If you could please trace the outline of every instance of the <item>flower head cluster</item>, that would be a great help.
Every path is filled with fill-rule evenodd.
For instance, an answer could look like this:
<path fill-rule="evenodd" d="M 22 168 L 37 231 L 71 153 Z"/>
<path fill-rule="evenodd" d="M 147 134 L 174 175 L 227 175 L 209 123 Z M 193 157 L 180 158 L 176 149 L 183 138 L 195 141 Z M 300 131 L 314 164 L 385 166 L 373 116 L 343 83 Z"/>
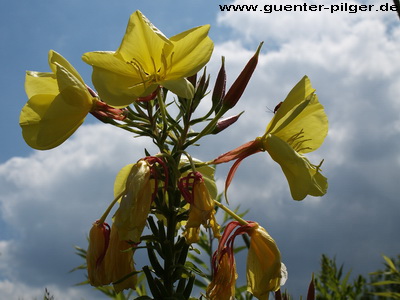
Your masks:
<path fill-rule="evenodd" d="M 247 278 L 247 290 L 259 299 L 268 299 L 269 292 L 273 291 L 277 291 L 287 278 L 286 270 L 284 266 L 281 262 L 281 258 L 279 250 L 275 242 L 263 227 L 259 226 L 257 222 L 249 222 L 246 224 L 240 224 L 237 220 L 228 224 L 219 242 L 218 248 L 213 256 L 213 279 L 207 289 L 207 295 L 210 300 L 225 299 L 227 300 L 234 299 L 235 291 L 235 283 L 237 277 L 234 256 L 234 241 L 237 236 L 245 233 L 250 236 L 250 245 L 247 258 L 247 266 L 246 270 Z"/>
<path fill-rule="evenodd" d="M 291 91 L 283 102 L 276 108 L 276 112 L 273 118 L 267 127 L 265 134 L 260 137 L 220 156 L 212 162 L 216 164 L 227 162 L 232 160 L 236 160 L 229 173 L 226 182 L 226 188 L 228 187 L 232 179 L 237 168 L 243 159 L 252 154 L 263 151 L 267 151 L 270 155 L 281 167 L 288 181 L 292 197 L 296 200 L 302 200 L 308 195 L 317 196 L 321 196 L 325 194 L 327 190 L 327 180 L 320 172 L 320 167 L 322 162 L 318 165 L 313 165 L 303 154 L 316 150 L 321 145 L 324 140 L 328 130 L 328 121 L 323 107 L 319 102 L 315 91 L 312 87 L 309 79 L 305 75 Z"/>

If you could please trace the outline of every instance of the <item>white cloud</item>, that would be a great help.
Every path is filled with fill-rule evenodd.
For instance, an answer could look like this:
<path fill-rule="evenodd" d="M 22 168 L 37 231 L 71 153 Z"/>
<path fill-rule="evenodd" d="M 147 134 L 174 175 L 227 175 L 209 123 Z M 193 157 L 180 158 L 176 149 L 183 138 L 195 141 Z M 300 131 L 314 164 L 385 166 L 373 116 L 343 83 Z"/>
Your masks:
<path fill-rule="evenodd" d="M 265 41 L 257 69 L 245 93 L 231 114 L 246 111 L 237 123 L 219 135 L 205 138 L 203 146 L 189 149 L 194 156 L 204 160 L 209 160 L 262 134 L 272 115 L 266 107 L 272 108 L 285 97 L 295 83 L 305 74 L 309 76 L 328 115 L 330 122 L 330 132 L 323 146 L 309 156 L 311 161 L 317 162 L 325 158 L 323 170 L 329 181 L 329 194 L 321 199 L 310 198 L 300 202 L 291 201 L 287 183 L 278 165 L 270 159 L 267 153 L 260 153 L 243 161 L 229 190 L 232 207 L 240 204 L 243 210 L 250 208 L 248 218 L 261 222 L 278 242 L 289 270 L 288 290 L 305 295 L 310 273 L 317 271 L 320 254 L 337 255 L 337 262 L 343 262 L 356 273 L 373 271 L 381 265 L 381 253 L 389 255 L 397 254 L 399 246 L 395 229 L 399 227 L 397 213 L 400 208 L 396 198 L 400 165 L 399 148 L 400 76 L 400 62 L 395 58 L 400 49 L 400 26 L 395 13 L 328 14 L 324 13 L 255 13 L 237 12 L 218 16 L 218 25 L 229 29 L 228 40 L 216 45 L 213 58 L 208 68 L 211 73 L 211 89 L 220 65 L 220 56 L 225 55 L 229 87 L 254 52 L 260 41 Z M 107 126 L 87 125 L 79 129 L 72 139 L 57 149 L 45 152 L 35 152 L 28 157 L 14 157 L 0 166 L 0 193 L 1 217 L 9 234 L 0 243 L 0 293 L 19 291 L 28 299 L 33 294 L 40 299 L 44 285 L 55 291 L 69 291 L 71 299 L 77 299 L 74 289 L 69 287 L 83 278 L 81 274 L 66 275 L 67 271 L 81 262 L 73 252 L 73 244 L 85 246 L 85 237 L 92 223 L 104 210 L 111 198 L 114 176 L 121 167 L 143 157 L 143 147 L 152 147 L 148 143 Z M 217 168 L 218 185 L 222 188 L 230 163 Z M 238 0 L 236 4 L 252 3 Z M 28 293 L 36 288 L 35 294 Z"/>
<path fill-rule="evenodd" d="M 264 107 L 272 107 L 284 98 L 294 84 L 305 74 L 309 76 L 326 111 L 330 122 L 330 132 L 323 146 L 309 156 L 312 163 L 324 158 L 323 170 L 329 181 L 328 195 L 320 199 L 309 198 L 299 203 L 291 200 L 284 177 L 266 154 L 256 154 L 253 158 L 244 160 L 238 170 L 229 192 L 232 205 L 250 206 L 249 217 L 266 224 L 280 246 L 289 270 L 288 289 L 296 295 L 305 294 L 309 273 L 317 271 L 319 259 L 322 253 L 337 257 L 338 262 L 344 262 L 356 274 L 361 273 L 365 274 L 381 267 L 381 254 L 397 255 L 399 243 L 394 241 L 397 234 L 394 229 L 399 227 L 396 214 L 400 208 L 396 195 L 399 170 L 399 110 L 400 62 L 394 58 L 400 50 L 400 30 L 398 18 L 395 13 L 372 12 L 355 14 L 297 13 L 262 13 L 233 12 L 221 14 L 218 20 L 220 25 L 232 29 L 231 40 L 217 47 L 217 53 L 226 53 L 228 63 L 234 61 L 235 65 L 243 65 L 259 41 L 265 41 L 259 64 L 248 90 L 235 109 L 247 111 L 236 124 L 229 129 L 227 141 L 221 138 L 216 147 L 228 150 L 262 134 L 271 117 Z M 254 1 L 235 1 L 234 4 L 254 4 Z M 366 249 L 363 253 L 359 254 L 359 249 Z"/>
<path fill-rule="evenodd" d="M 83 273 L 68 274 L 67 272 L 83 262 L 74 253 L 73 245 L 87 247 L 86 237 L 92 222 L 99 218 L 113 198 L 113 186 L 114 178 L 120 168 L 129 163 L 135 162 L 144 155 L 143 148 L 149 146 L 143 139 L 133 139 L 131 135 L 106 125 L 85 125 L 80 128 L 71 139 L 56 149 L 44 152 L 35 152 L 26 158 L 14 157 L 0 166 L 0 183 L 1 189 L 0 200 L 2 220 L 6 223 L 9 239 L 1 241 L 0 278 L 4 278 L 0 285 L 0 294 L 8 292 L 32 296 L 23 291 L 39 286 L 53 287 L 54 293 L 61 289 L 68 291 L 66 295 L 60 296 L 59 299 L 77 299 L 78 292 L 86 293 L 84 288 L 72 288 L 72 285 L 84 280 Z M 37 291 L 43 296 L 43 287 Z"/>

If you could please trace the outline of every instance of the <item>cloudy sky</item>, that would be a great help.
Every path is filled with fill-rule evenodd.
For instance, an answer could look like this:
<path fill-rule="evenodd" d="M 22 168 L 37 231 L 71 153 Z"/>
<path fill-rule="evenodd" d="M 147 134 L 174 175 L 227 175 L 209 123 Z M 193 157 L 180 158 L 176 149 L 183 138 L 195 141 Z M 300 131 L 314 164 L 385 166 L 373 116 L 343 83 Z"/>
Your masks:
<path fill-rule="evenodd" d="M 74 253 L 73 245 L 86 246 L 86 235 L 93 221 L 100 216 L 111 198 L 114 178 L 120 168 L 141 158 L 145 147 L 154 153 L 155 149 L 146 139 L 133 139 L 130 135 L 108 126 L 99 124 L 90 116 L 72 138 L 56 149 L 43 152 L 31 150 L 23 141 L 18 123 L 19 112 L 27 99 L 23 88 L 25 70 L 48 71 L 47 51 L 53 49 L 65 56 L 89 83 L 91 68 L 81 61 L 82 52 L 98 50 L 115 50 L 119 45 L 130 14 L 139 8 L 167 37 L 201 24 L 211 24 L 210 36 L 215 41 L 215 50 L 208 67 L 213 83 L 222 54 L 225 58 L 229 85 L 261 42 L 265 41 L 258 67 L 246 92 L 231 114 L 246 110 L 239 122 L 218 136 L 206 138 L 202 147 L 191 149 L 193 156 L 206 161 L 262 134 L 272 115 L 267 108 L 273 108 L 304 75 L 308 75 L 327 113 L 330 123 L 329 133 L 322 147 L 307 157 L 316 164 L 324 157 L 323 172 L 329 181 L 328 194 L 321 198 L 309 197 L 299 203 L 291 200 L 287 183 L 278 165 L 264 153 L 246 159 L 240 167 L 229 191 L 231 205 L 250 209 L 247 218 L 258 222 L 268 230 L 278 243 L 289 272 L 286 288 L 297 297 L 305 294 L 311 273 L 318 271 L 321 253 L 328 254 L 356 274 L 366 274 L 381 267 L 381 254 L 392 256 L 400 253 L 399 229 L 400 125 L 400 21 L 394 12 L 377 11 L 378 1 L 352 1 L 351 4 L 375 4 L 371 12 L 262 12 L 264 3 L 257 1 L 157 0 L 135 5 L 133 1 L 76 0 L 10 1 L 4 0 L 0 16 L 2 105 L 4 112 L 0 119 L 1 150 L 0 155 L 0 299 L 41 299 L 45 286 L 59 299 L 97 299 L 99 294 L 86 287 L 72 287 L 76 283 L 83 280 L 83 273 L 67 273 L 82 261 Z M 222 13 L 217 4 L 259 4 L 258 11 Z M 220 166 L 217 171 L 218 184 L 222 186 L 229 166 Z M 321 0 L 308 0 L 307 4 L 321 4 Z M 271 5 L 283 1 L 267 1 Z M 325 0 L 327 6 L 334 1 Z"/>

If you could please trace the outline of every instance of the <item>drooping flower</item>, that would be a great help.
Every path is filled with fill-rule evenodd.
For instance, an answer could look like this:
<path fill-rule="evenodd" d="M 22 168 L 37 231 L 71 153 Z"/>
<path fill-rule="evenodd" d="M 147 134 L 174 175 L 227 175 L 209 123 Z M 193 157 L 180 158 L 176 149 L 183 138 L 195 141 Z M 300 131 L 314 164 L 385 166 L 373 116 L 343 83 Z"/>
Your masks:
<path fill-rule="evenodd" d="M 207 295 L 211 300 L 222 299 L 233 299 L 235 293 L 234 288 L 236 277 L 233 281 L 233 273 L 229 273 L 234 269 L 234 241 L 237 236 L 245 233 L 250 236 L 250 246 L 248 251 L 246 271 L 247 277 L 247 290 L 253 294 L 258 299 L 263 300 L 267 300 L 269 293 L 278 290 L 284 282 L 287 275 L 286 269 L 281 262 L 281 258 L 279 250 L 275 242 L 269 234 L 258 223 L 250 221 L 245 224 L 234 221 L 227 225 L 221 238 L 217 249 L 213 256 L 213 279 L 207 290 Z"/>
<path fill-rule="evenodd" d="M 115 292 L 118 293 L 123 290 L 128 288 L 135 289 L 137 281 L 136 271 L 134 265 L 133 255 L 133 251 L 136 245 L 123 239 L 119 235 L 119 231 L 113 223 L 111 230 L 111 234 L 109 246 L 106 253 L 104 260 L 105 270 L 107 274 L 109 281 L 108 283 L 112 282 Z"/>
<path fill-rule="evenodd" d="M 214 236 L 218 238 L 220 235 L 219 233 L 220 227 L 216 220 L 215 216 L 214 201 L 211 196 L 200 172 L 190 172 L 187 176 L 180 179 L 179 184 L 179 188 L 185 200 L 190 204 L 189 217 L 183 235 L 185 236 L 188 243 L 195 243 L 199 241 L 200 227 L 202 225 L 207 228 L 212 228 Z"/>
<path fill-rule="evenodd" d="M 135 243 L 139 243 L 141 235 L 146 224 L 146 222 L 151 206 L 157 184 L 156 180 L 152 177 L 154 163 L 164 164 L 161 159 L 154 157 L 147 157 L 134 164 L 128 165 L 121 169 L 116 178 L 114 186 L 114 191 L 115 197 L 120 197 L 120 205 L 113 218 L 115 228 L 119 231 L 119 235 L 122 240 L 126 240 Z"/>
<path fill-rule="evenodd" d="M 265 134 L 258 138 L 224 154 L 214 160 L 213 163 L 217 164 L 227 162 L 232 160 L 236 160 L 228 175 L 226 183 L 226 190 L 229 185 L 237 168 L 242 160 L 248 156 L 261 151 L 267 151 L 270 155 L 281 167 L 288 181 L 293 200 L 302 200 L 308 195 L 317 196 L 321 196 L 325 194 L 327 190 L 327 179 L 320 173 L 320 169 L 322 162 L 318 165 L 312 165 L 303 154 L 316 150 L 322 143 L 327 135 L 328 127 L 328 121 L 323 107 L 319 102 L 315 91 L 312 87 L 309 79 L 305 75 L 291 91 L 283 102 L 277 107 L 275 115 L 267 127 Z"/>
<path fill-rule="evenodd" d="M 165 37 L 139 10 L 131 15 L 124 37 L 120 46 L 115 52 L 105 51 L 90 52 L 83 55 L 83 60 L 93 66 L 93 82 L 101 98 L 110 105 L 118 107 L 130 105 L 138 97 L 146 96 L 154 91 L 160 84 L 179 96 L 185 98 L 192 98 L 194 91 L 193 85 L 185 78 L 194 75 L 209 61 L 213 48 L 213 43 L 208 36 L 209 25 L 196 27 L 169 38 Z"/>
<path fill-rule="evenodd" d="M 89 236 L 89 244 L 86 259 L 87 263 L 88 277 L 89 281 L 92 286 L 100 286 L 108 284 L 111 282 L 105 268 L 104 260 L 106 252 L 108 248 L 110 237 L 110 229 L 107 223 L 103 223 L 96 221 L 93 225 L 90 231 Z"/>
<path fill-rule="evenodd" d="M 209 300 L 233 300 L 235 295 L 235 287 L 236 281 L 238 276 L 236 272 L 236 266 L 232 251 L 231 251 L 226 247 L 219 252 L 215 252 L 212 259 L 213 275 L 212 281 L 208 286 L 206 292 L 207 296 Z"/>
<path fill-rule="evenodd" d="M 271 291 L 276 291 L 280 288 L 282 279 L 282 266 L 280 252 L 275 242 L 265 229 L 256 223 L 252 224 L 256 224 L 246 232 L 250 237 L 250 245 L 247 260 L 247 290 L 253 294 L 258 299 L 268 299 L 268 296 Z"/>
<path fill-rule="evenodd" d="M 63 57 L 50 49 L 48 57 L 51 73 L 28 71 L 26 75 L 25 88 L 29 100 L 22 109 L 19 121 L 24 139 L 28 145 L 35 149 L 41 150 L 45 150 L 53 148 L 61 144 L 75 132 L 78 127 L 82 124 L 88 112 L 107 111 L 107 106 L 90 93 L 82 78 L 72 65 Z M 122 111 L 114 112 L 111 113 L 117 118 L 121 117 Z"/>

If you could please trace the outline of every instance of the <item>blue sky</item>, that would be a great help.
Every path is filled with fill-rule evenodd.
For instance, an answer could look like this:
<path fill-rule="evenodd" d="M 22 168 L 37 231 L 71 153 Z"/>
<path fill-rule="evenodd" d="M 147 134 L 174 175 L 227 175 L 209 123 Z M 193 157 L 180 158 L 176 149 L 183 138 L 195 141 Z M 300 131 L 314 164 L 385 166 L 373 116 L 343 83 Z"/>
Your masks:
<path fill-rule="evenodd" d="M 280 168 L 264 152 L 246 159 L 240 167 L 229 191 L 232 206 L 241 205 L 243 209 L 250 209 L 248 219 L 257 221 L 268 230 L 278 243 L 289 272 L 289 280 L 285 286 L 297 296 L 306 292 L 306 286 L 312 272 L 317 271 L 322 252 L 335 257 L 355 274 L 371 272 L 381 267 L 381 254 L 392 256 L 400 253 L 399 228 L 400 124 L 400 62 L 396 57 L 400 52 L 400 22 L 394 12 L 339 13 L 317 12 L 289 13 L 234 12 L 222 15 L 217 4 L 234 2 L 196 1 L 154 1 L 137 4 L 132 1 L 54 1 L 4 1 L 0 16 L 0 37 L 3 42 L 0 48 L 3 115 L 0 119 L 0 137 L 2 141 L 0 159 L 0 299 L 41 298 L 46 286 L 59 299 L 99 299 L 89 287 L 72 287 L 84 277 L 81 273 L 67 274 L 69 270 L 81 262 L 74 253 L 73 245 L 85 246 L 87 233 L 92 222 L 101 215 L 111 198 L 114 178 L 119 169 L 143 156 L 143 147 L 156 151 L 145 139 L 133 139 L 130 135 L 105 125 L 100 125 L 90 116 L 71 139 L 56 149 L 43 152 L 31 150 L 23 141 L 18 123 L 19 112 L 27 99 L 23 88 L 25 70 L 48 71 L 47 51 L 53 49 L 65 56 L 89 83 L 91 70 L 80 58 L 84 52 L 98 50 L 114 50 L 119 46 L 130 14 L 139 8 L 167 37 L 201 24 L 211 24 L 210 36 L 215 42 L 214 54 L 207 68 L 214 80 L 222 54 L 226 57 L 228 84 L 235 78 L 261 41 L 265 41 L 257 70 L 242 99 L 231 114 L 246 111 L 237 124 L 219 136 L 206 138 L 203 147 L 191 149 L 194 156 L 205 161 L 262 135 L 272 115 L 266 107 L 273 108 L 305 74 L 309 76 L 328 115 L 330 130 L 324 146 L 307 157 L 315 163 L 324 158 L 323 172 L 329 179 L 329 193 L 323 198 L 310 197 L 300 202 L 291 201 L 288 187 Z M 218 184 L 222 187 L 229 165 L 217 169 Z M 257 4 L 254 0 L 242 0 L 236 4 Z"/>

